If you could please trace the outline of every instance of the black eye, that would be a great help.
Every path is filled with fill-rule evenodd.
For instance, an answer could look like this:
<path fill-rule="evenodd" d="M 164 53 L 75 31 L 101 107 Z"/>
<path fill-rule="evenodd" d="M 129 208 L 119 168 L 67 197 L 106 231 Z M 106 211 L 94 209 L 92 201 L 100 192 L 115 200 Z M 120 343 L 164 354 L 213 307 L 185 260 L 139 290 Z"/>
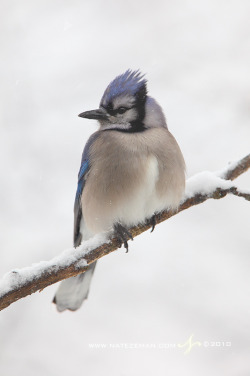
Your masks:
<path fill-rule="evenodd" d="M 117 113 L 120 114 L 122 114 L 126 112 L 127 110 L 128 109 L 124 107 L 120 107 L 117 109 Z"/>

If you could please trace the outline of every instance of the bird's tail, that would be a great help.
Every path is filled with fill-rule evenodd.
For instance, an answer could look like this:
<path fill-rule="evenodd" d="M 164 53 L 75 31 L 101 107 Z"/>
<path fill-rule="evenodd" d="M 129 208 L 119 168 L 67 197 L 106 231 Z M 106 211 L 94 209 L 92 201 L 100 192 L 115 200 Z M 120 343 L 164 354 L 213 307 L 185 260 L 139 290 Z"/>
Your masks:
<path fill-rule="evenodd" d="M 61 282 L 54 298 L 53 303 L 55 303 L 58 311 L 61 312 L 67 309 L 73 311 L 79 309 L 83 302 L 88 297 L 89 289 L 91 281 L 96 264 L 94 261 L 85 272 L 74 277 L 71 277 Z"/>

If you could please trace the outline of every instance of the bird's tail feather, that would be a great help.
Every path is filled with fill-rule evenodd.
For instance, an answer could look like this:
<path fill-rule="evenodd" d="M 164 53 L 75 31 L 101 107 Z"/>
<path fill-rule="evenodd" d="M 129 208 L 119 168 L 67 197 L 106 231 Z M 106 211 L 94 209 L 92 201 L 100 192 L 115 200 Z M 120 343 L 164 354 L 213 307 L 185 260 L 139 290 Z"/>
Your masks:
<path fill-rule="evenodd" d="M 79 309 L 83 302 L 88 297 L 89 289 L 92 277 L 96 264 L 94 261 L 85 272 L 74 277 L 71 277 L 61 282 L 54 298 L 53 303 L 55 303 L 58 311 L 61 312 L 67 309 L 73 311 Z"/>

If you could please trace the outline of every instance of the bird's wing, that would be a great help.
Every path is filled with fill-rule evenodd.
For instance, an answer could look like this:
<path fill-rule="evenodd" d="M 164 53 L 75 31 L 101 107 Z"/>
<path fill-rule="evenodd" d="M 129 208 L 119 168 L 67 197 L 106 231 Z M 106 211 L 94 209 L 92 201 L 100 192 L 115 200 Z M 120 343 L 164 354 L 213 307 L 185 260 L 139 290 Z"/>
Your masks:
<path fill-rule="evenodd" d="M 82 214 L 81 197 L 87 177 L 89 171 L 91 167 L 90 158 L 90 150 L 91 146 L 97 138 L 99 136 L 100 132 L 95 132 L 89 139 L 83 151 L 82 157 L 81 164 L 78 176 L 78 184 L 75 198 L 74 211 L 74 246 L 76 247 L 80 245 L 81 243 L 82 236 L 80 232 L 80 226 L 82 218 Z"/>

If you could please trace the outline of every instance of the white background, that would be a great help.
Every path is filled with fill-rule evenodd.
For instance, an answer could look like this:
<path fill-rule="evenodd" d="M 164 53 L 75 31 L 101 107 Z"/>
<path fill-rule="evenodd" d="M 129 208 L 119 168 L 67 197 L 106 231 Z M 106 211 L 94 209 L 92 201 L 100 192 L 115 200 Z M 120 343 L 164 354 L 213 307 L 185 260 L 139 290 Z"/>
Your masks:
<path fill-rule="evenodd" d="M 3 0 L 0 5 L 0 104 L 1 108 L 0 177 L 1 275 L 16 267 L 23 267 L 42 260 L 50 259 L 72 245 L 73 204 L 82 150 L 87 139 L 96 129 L 95 122 L 78 118 L 77 113 L 98 107 L 103 92 L 109 82 L 128 68 L 138 69 L 147 74 L 149 93 L 163 106 L 170 130 L 179 142 L 186 160 L 188 177 L 203 170 L 216 170 L 249 153 L 250 137 L 249 119 L 250 115 L 250 2 L 246 0 L 174 1 L 93 1 Z M 135 239 L 128 254 L 121 250 L 102 259 L 97 266 L 88 300 L 78 312 L 57 313 L 51 303 L 56 285 L 15 303 L 0 313 L 0 372 L 2 376 L 23 375 L 127 375 L 132 376 L 153 375 L 248 375 L 250 371 L 249 356 L 250 344 L 249 203 L 239 198 L 227 197 L 218 201 L 209 201 L 180 214 L 158 226 L 153 234 L 147 233 Z M 167 346 L 186 342 L 192 334 L 195 341 L 231 342 L 231 347 L 194 346 L 189 354 L 184 355 L 184 349 Z M 110 349 L 109 344 L 156 345 L 150 349 Z M 244 188 L 250 185 L 249 173 L 238 180 Z M 88 344 L 106 344 L 106 349 L 91 349 Z"/>

